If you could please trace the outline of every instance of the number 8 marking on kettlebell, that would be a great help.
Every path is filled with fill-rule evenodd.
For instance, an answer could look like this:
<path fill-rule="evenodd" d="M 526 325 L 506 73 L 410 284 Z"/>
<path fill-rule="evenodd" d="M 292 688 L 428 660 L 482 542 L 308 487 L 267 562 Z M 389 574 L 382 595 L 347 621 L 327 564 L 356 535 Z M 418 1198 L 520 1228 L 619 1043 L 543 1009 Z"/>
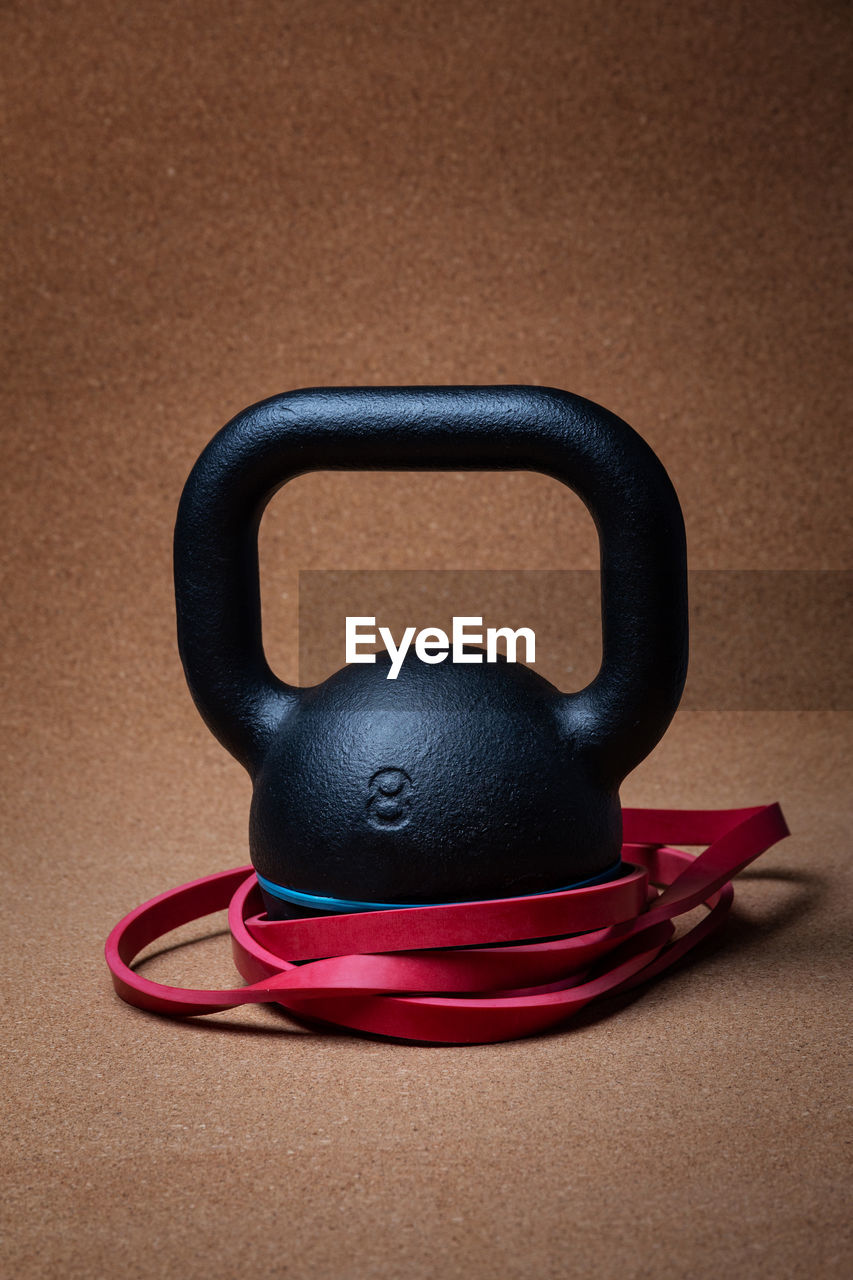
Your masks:
<path fill-rule="evenodd" d="M 401 768 L 385 768 L 376 772 L 371 778 L 369 784 L 369 795 L 366 806 L 367 818 L 371 825 L 378 830 L 398 829 L 406 825 L 409 820 L 413 788 L 410 776 Z"/>

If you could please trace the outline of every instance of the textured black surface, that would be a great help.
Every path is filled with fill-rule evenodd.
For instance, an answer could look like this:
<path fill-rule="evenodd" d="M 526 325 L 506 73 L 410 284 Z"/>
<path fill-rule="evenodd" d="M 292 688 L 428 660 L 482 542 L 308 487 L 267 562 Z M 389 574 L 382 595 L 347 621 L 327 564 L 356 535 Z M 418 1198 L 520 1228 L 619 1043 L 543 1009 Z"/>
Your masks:
<path fill-rule="evenodd" d="M 680 506 L 663 467 L 642 439 L 620 419 L 586 400 L 552 388 L 506 387 L 320 389 L 293 392 L 259 403 L 232 420 L 206 447 L 184 488 L 174 537 L 179 648 L 193 698 L 210 729 L 253 776 L 250 850 L 257 869 L 274 882 L 309 893 L 382 901 L 448 900 L 544 889 L 597 873 L 616 860 L 620 839 L 619 783 L 661 738 L 679 702 L 687 664 L 686 553 Z M 396 681 L 387 681 L 382 664 L 346 667 L 322 685 L 304 690 L 287 687 L 271 673 L 262 649 L 256 536 L 263 509 L 278 487 L 300 473 L 321 469 L 449 470 L 532 469 L 554 476 L 576 491 L 592 513 L 601 543 L 603 656 L 597 679 L 577 694 L 565 695 L 520 664 L 426 665 L 411 656 Z"/>

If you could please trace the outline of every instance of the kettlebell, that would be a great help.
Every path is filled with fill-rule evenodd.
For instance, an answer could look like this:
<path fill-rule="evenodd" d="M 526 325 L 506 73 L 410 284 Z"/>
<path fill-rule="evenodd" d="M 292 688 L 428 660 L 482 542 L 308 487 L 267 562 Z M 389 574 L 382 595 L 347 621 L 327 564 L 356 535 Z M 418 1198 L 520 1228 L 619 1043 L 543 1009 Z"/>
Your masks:
<path fill-rule="evenodd" d="M 679 703 L 687 668 L 686 546 L 680 504 L 661 462 L 633 428 L 597 404 L 561 390 L 526 386 L 308 389 L 269 398 L 237 415 L 210 441 L 192 470 L 180 501 L 174 543 L 178 646 L 192 697 L 208 727 L 253 778 L 249 848 L 269 918 L 510 897 L 548 892 L 619 875 L 622 832 L 619 784 L 661 739 Z M 257 536 L 264 507 L 285 481 L 312 470 L 535 470 L 559 479 L 577 493 L 590 511 L 600 537 L 603 662 L 589 686 L 567 695 L 521 662 L 423 664 L 410 650 L 396 680 L 387 680 L 387 654 L 374 664 L 351 664 L 315 687 L 290 687 L 271 673 L 262 646 Z"/>

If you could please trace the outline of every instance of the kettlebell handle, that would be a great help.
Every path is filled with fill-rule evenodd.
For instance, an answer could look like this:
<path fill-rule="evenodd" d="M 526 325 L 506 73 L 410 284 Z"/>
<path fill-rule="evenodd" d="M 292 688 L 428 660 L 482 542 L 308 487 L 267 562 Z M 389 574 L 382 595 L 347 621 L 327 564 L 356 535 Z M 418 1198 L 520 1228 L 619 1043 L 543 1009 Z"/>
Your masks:
<path fill-rule="evenodd" d="M 624 421 L 592 402 L 559 390 L 526 386 L 468 387 L 338 388 L 293 391 L 261 402 L 233 418 L 204 449 L 183 490 L 175 529 L 174 558 L 179 649 L 193 699 L 212 733 L 253 774 L 284 715 L 298 703 L 301 691 L 280 681 L 269 668 L 262 646 L 257 537 L 261 516 L 272 495 L 292 477 L 315 470 L 535 470 L 557 478 L 577 493 L 592 515 L 600 539 L 603 657 L 598 675 L 585 689 L 565 697 L 567 727 L 600 775 L 615 785 L 651 751 L 666 729 L 680 701 L 687 667 L 687 607 L 685 534 L 679 502 L 665 470 L 649 446 Z"/>

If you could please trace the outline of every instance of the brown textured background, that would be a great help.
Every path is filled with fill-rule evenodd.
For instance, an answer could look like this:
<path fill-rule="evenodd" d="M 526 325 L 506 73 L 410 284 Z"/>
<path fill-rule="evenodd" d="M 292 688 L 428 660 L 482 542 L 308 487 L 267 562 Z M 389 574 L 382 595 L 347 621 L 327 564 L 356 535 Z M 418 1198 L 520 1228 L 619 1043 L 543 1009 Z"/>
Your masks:
<path fill-rule="evenodd" d="M 848 378 L 850 9 L 838 0 L 760 0 L 747 4 L 546 2 L 36 2 L 3 4 L 7 350 L 3 381 L 3 878 L 5 1259 L 17 1277 L 593 1277 L 842 1276 L 849 1261 L 844 935 L 848 922 L 850 720 L 840 713 L 681 712 L 661 747 L 624 788 L 628 803 L 726 806 L 781 798 L 795 835 L 744 878 L 727 942 L 610 1017 L 507 1046 L 434 1050 L 304 1032 L 263 1008 L 189 1025 L 149 1018 L 114 999 L 99 952 L 120 914 L 164 887 L 244 860 L 248 782 L 203 729 L 184 687 L 173 636 L 169 541 L 178 492 L 212 430 L 248 403 L 293 386 L 526 381 L 566 387 L 603 403 L 639 428 L 663 459 L 683 500 L 693 569 L 841 569 L 850 567 Z M 315 475 L 295 481 L 264 520 L 262 550 L 267 632 L 282 675 L 296 675 L 296 572 L 314 568 L 591 568 L 597 563 L 593 526 L 574 497 L 540 476 Z M 231 980 L 222 937 L 152 960 L 150 973 L 213 985 Z"/>

